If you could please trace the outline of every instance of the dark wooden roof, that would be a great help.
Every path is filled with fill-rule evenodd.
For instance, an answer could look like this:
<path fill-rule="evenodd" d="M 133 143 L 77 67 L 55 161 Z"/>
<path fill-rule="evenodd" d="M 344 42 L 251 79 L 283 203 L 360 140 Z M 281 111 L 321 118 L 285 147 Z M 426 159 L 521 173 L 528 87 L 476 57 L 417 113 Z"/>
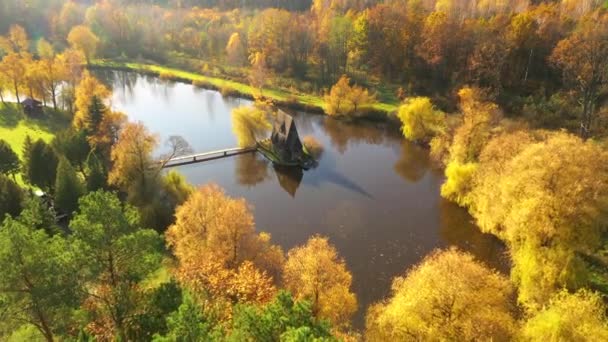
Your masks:
<path fill-rule="evenodd" d="M 42 102 L 36 100 L 31 98 L 27 98 L 21 102 L 21 105 L 26 106 L 34 107 L 35 106 L 41 106 L 42 104 Z"/>

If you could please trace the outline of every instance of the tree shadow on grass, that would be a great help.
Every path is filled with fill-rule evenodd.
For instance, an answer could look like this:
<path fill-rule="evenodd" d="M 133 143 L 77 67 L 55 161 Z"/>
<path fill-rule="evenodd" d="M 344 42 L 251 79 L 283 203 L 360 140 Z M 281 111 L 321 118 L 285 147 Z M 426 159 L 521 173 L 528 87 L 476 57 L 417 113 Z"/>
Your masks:
<path fill-rule="evenodd" d="M 17 127 L 21 121 L 25 122 L 27 126 L 48 132 L 55 133 L 65 129 L 70 126 L 70 118 L 64 112 L 50 108 L 44 108 L 44 113 L 36 116 L 28 116 L 23 113 L 19 105 L 15 103 L 8 103 L 4 104 L 0 104 L 0 127 L 4 127 L 9 129 L 13 129 Z"/>
<path fill-rule="evenodd" d="M 56 111 L 51 108 L 45 108 L 44 113 L 38 116 L 22 116 L 30 126 L 34 126 L 38 128 L 49 132 L 54 133 L 61 131 L 69 127 L 71 121 L 69 117 L 65 113 L 60 111 Z"/>

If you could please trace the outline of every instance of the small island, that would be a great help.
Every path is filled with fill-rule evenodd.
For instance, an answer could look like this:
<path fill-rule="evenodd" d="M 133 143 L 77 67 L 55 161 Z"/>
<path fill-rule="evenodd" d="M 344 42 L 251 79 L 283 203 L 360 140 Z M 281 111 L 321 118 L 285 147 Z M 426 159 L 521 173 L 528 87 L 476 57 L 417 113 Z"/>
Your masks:
<path fill-rule="evenodd" d="M 278 108 L 276 115 L 271 137 L 257 142 L 258 151 L 276 165 L 287 166 L 297 166 L 307 170 L 317 164 L 314 158 L 302 143 L 299 136 L 293 117 Z"/>

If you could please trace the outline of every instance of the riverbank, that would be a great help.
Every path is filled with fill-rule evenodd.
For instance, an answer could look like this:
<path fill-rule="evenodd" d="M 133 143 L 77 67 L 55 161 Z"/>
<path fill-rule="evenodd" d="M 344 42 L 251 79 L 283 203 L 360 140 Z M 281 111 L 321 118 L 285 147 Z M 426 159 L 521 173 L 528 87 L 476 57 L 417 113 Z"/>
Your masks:
<path fill-rule="evenodd" d="M 208 89 L 217 90 L 226 95 L 236 96 L 251 99 L 260 91 L 248 84 L 216 77 L 208 76 L 180 69 L 150 64 L 131 62 L 123 62 L 107 60 L 94 60 L 89 67 L 91 69 L 108 69 L 130 71 L 156 76 L 165 79 L 181 82 L 190 83 L 196 86 Z M 323 98 L 314 94 L 294 93 L 283 89 L 273 88 L 264 88 L 262 92 L 263 96 L 272 100 L 276 105 L 294 110 L 299 110 L 323 114 L 325 113 L 325 103 Z M 389 118 L 397 109 L 396 104 L 377 102 L 358 117 L 362 118 L 376 120 L 381 120 Z"/>

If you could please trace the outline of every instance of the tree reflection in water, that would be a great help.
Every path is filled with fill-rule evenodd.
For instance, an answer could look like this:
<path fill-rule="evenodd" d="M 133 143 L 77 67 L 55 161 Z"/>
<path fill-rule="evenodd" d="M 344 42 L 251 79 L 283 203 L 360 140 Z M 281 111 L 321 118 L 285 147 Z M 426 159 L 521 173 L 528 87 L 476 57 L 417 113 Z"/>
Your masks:
<path fill-rule="evenodd" d="M 295 197 L 296 192 L 300 185 L 303 177 L 303 170 L 299 167 L 290 167 L 275 165 L 273 163 L 273 167 L 278 180 L 279 184 L 291 197 Z"/>
<path fill-rule="evenodd" d="M 422 147 L 410 142 L 404 140 L 401 144 L 401 150 L 400 157 L 394 166 L 394 171 L 407 181 L 413 183 L 420 181 L 425 176 L 431 165 L 428 150 L 426 150 Z"/>
<path fill-rule="evenodd" d="M 268 161 L 262 157 L 257 155 L 257 153 L 247 153 L 236 156 L 235 170 L 237 182 L 241 185 L 252 187 L 269 179 L 270 175 L 268 171 Z"/>
<path fill-rule="evenodd" d="M 492 235 L 482 233 L 472 220 L 474 220 L 465 209 L 445 199 L 439 198 L 440 222 L 440 234 L 446 244 L 452 246 L 456 246 L 461 249 L 469 252 L 473 254 L 475 258 L 487 264 L 488 266 L 505 273 L 510 269 L 505 247 L 502 242 Z"/>
<path fill-rule="evenodd" d="M 376 145 L 385 144 L 386 140 L 394 137 L 394 134 L 390 134 L 392 130 L 380 124 L 367 123 L 363 122 L 357 123 L 348 123 L 332 118 L 325 118 L 323 125 L 324 130 L 329 137 L 333 146 L 342 154 L 346 152 L 350 144 L 355 143 L 362 142 Z"/>

